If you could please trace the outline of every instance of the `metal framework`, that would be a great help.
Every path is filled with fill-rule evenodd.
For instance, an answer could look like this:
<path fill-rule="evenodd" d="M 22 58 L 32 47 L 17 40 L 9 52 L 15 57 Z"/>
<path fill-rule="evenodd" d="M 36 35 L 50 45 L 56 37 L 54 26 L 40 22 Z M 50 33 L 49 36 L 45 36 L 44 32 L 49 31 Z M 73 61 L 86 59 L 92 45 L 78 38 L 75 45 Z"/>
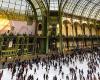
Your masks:
<path fill-rule="evenodd" d="M 36 15 L 35 9 L 33 5 L 31 5 L 32 3 L 28 2 L 26 0 L 17 0 L 17 1 L 16 0 L 0 0 L 0 11 L 2 13 L 2 11 L 4 11 L 6 15 L 7 14 L 9 16 L 8 14 L 11 14 L 12 16 L 15 16 L 16 13 L 17 15 L 24 15 L 24 16 L 33 16 L 33 15 Z M 11 13 L 13 13 L 11 14 Z M 12 14 L 13 14 L 13 15 Z"/>
<path fill-rule="evenodd" d="M 100 16 L 99 11 L 100 13 L 100 1 L 98 0 L 36 0 L 40 8 L 40 9 L 44 14 L 45 12 L 43 11 L 52 10 L 60 10 L 64 12 L 65 13 L 72 14 L 78 16 L 80 16 L 93 19 L 100 20 Z M 34 1 L 35 1 L 35 0 L 31 0 Z"/>
<path fill-rule="evenodd" d="M 1 0 L 0 3 L 0 5 L 1 9 L 5 9 L 7 11 L 12 10 L 14 12 L 18 12 L 20 14 L 26 14 L 25 10 L 26 12 L 27 10 L 28 14 L 34 14 L 37 18 L 38 20 L 42 20 L 42 16 L 47 14 L 50 10 L 54 10 L 58 11 L 60 10 L 62 12 L 78 16 L 80 16 L 92 19 L 100 20 L 100 1 L 98 0 Z M 25 4 L 30 4 L 31 6 L 28 5 L 28 6 Z M 31 9 L 32 7 L 33 9 L 33 10 Z M 24 2 L 26 1 L 27 3 Z"/>
<path fill-rule="evenodd" d="M 97 19 L 95 20 L 100 20 L 99 17 L 100 19 L 99 14 L 100 16 L 99 12 L 100 8 L 100 1 L 98 0 L 66 0 L 66 3 L 63 7 L 63 11 L 66 13 L 75 14 L 73 15 L 82 16 L 88 18 Z M 98 17 L 97 18 L 97 16 L 98 16 Z"/>

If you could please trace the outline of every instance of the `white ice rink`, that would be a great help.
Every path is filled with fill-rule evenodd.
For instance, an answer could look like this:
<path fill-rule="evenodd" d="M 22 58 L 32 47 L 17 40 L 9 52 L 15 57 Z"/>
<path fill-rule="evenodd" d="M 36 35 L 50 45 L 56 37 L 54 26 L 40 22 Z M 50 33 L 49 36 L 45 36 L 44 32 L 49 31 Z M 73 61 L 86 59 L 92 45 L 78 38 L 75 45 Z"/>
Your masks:
<path fill-rule="evenodd" d="M 67 80 L 66 79 L 67 74 L 69 76 L 71 76 L 69 69 L 69 67 L 71 67 L 75 68 L 76 64 L 78 68 L 78 69 L 76 73 L 77 75 L 77 80 L 81 80 L 79 78 L 79 69 L 83 69 L 85 79 L 87 75 L 87 72 L 88 68 L 86 58 L 85 61 L 82 63 L 81 64 L 77 58 L 77 62 L 76 60 L 75 64 L 69 64 L 69 66 L 62 64 L 62 70 L 64 73 L 64 77 L 63 79 L 61 73 L 59 76 L 59 67 L 57 67 L 57 71 L 56 69 L 55 71 L 53 66 L 50 66 L 50 70 L 49 70 L 47 73 L 45 68 L 46 66 L 43 67 L 43 69 L 42 69 L 42 65 L 39 64 L 39 68 L 34 75 L 34 68 L 36 68 L 36 66 L 37 65 L 33 64 L 33 69 L 32 70 L 28 69 L 28 73 L 26 74 L 28 74 L 26 78 L 26 80 L 27 80 L 28 75 L 30 75 L 30 74 L 34 76 L 34 80 L 36 80 L 38 77 L 38 80 L 44 80 L 43 76 L 45 72 L 47 74 L 48 72 L 49 77 L 48 80 L 53 80 L 53 78 L 56 74 L 57 78 L 57 80 L 61 80 L 59 79 L 63 80 Z M 8 71 L 8 69 L 4 69 L 3 76 L 2 75 L 2 80 L 12 80 L 16 80 L 16 76 L 17 72 L 14 76 L 13 79 L 10 78 L 12 77 L 11 70 Z M 99 72 L 100 74 L 100 67 L 98 67 L 97 66 L 97 70 L 95 74 L 94 74 L 97 78 L 97 73 Z M 71 80 L 71 77 L 69 77 L 69 80 Z M 100 66 L 100 62 L 99 65 Z M 25 69 L 24 71 L 26 71 Z M 74 59 L 73 60 L 74 62 Z"/>

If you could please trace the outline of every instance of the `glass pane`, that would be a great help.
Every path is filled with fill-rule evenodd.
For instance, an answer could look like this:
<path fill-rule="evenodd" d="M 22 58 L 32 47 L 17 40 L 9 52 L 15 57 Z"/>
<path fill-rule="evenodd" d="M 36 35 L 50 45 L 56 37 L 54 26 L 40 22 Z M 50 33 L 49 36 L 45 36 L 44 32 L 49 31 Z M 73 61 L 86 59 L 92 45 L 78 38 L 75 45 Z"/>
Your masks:
<path fill-rule="evenodd" d="M 24 13 L 30 9 L 26 6 L 32 7 L 28 5 L 31 5 L 29 4 L 24 0 L 2 0 L 4 1 L 0 1 L 0 5 L 2 9 L 6 11 L 6 10 L 11 11 L 18 12 L 19 14 L 19 12 L 23 14 L 26 14 Z M 30 12 L 31 14 L 33 10 L 32 9 L 32 8 L 30 8 L 31 12 Z M 27 7 L 27 8 L 26 9 L 26 7 Z"/>
<path fill-rule="evenodd" d="M 38 8 L 39 8 L 39 7 L 38 3 L 34 0 L 32 0 L 32 2 L 35 6 L 33 7 Z"/>
<path fill-rule="evenodd" d="M 3 0 L 3 2 L 9 2 L 9 0 Z"/>
<path fill-rule="evenodd" d="M 73 14 L 72 13 L 76 5 L 79 0 L 68 0 L 68 2 L 66 4 L 65 9 L 64 7 L 65 12 Z"/>
<path fill-rule="evenodd" d="M 21 0 L 16 0 L 16 4 L 22 5 L 21 4 Z"/>
<path fill-rule="evenodd" d="M 0 8 L 2 4 L 2 3 L 1 1 L 0 4 Z"/>
<path fill-rule="evenodd" d="M 91 3 L 86 7 L 86 9 L 83 13 L 84 18 L 85 17 L 88 17 L 90 13 L 91 10 L 95 4 Z"/>
<path fill-rule="evenodd" d="M 2 7 L 8 7 L 8 3 L 4 3 L 3 2 Z"/>
<path fill-rule="evenodd" d="M 96 3 L 100 2 L 100 0 L 92 0 L 92 2 L 98 4 Z"/>
<path fill-rule="evenodd" d="M 97 20 L 100 20 L 100 12 L 96 17 Z"/>
<path fill-rule="evenodd" d="M 9 4 L 9 8 L 10 8 L 14 9 L 15 5 L 16 4 Z"/>
<path fill-rule="evenodd" d="M 67 1 L 63 1 L 68 3 L 66 3 L 65 7 L 64 7 L 64 11 L 65 13 L 72 14 L 73 13 L 74 15 L 77 15 L 77 16 L 89 17 L 89 18 L 94 18 L 95 19 L 95 16 L 97 12 L 100 10 L 100 0 L 67 0 Z M 63 2 L 62 4 L 64 4 Z M 75 7 L 76 7 L 76 8 Z M 92 10 L 92 11 L 91 11 Z M 91 12 L 91 13 L 90 13 Z"/>
<path fill-rule="evenodd" d="M 21 10 L 24 11 L 25 11 L 26 7 L 27 6 L 21 6 Z"/>
<path fill-rule="evenodd" d="M 15 9 L 20 10 L 20 6 L 19 5 L 15 5 Z"/>
<path fill-rule="evenodd" d="M 11 3 L 15 4 L 16 0 L 10 0 L 10 4 Z"/>
<path fill-rule="evenodd" d="M 28 4 L 24 1 L 22 1 L 22 5 L 25 6 Z"/>
<path fill-rule="evenodd" d="M 50 10 L 58 10 L 58 0 L 50 0 Z"/>
<path fill-rule="evenodd" d="M 65 4 L 66 0 L 63 0 L 62 3 L 62 8 Z"/>
<path fill-rule="evenodd" d="M 87 5 L 88 1 L 84 0 L 81 0 L 78 4 L 75 10 L 74 14 L 79 16 L 80 15 L 81 17 L 82 12 L 86 5 Z"/>
<path fill-rule="evenodd" d="M 99 6 L 95 7 L 95 8 L 92 12 L 90 16 L 90 18 L 95 18 L 96 15 L 100 8 L 100 6 Z"/>

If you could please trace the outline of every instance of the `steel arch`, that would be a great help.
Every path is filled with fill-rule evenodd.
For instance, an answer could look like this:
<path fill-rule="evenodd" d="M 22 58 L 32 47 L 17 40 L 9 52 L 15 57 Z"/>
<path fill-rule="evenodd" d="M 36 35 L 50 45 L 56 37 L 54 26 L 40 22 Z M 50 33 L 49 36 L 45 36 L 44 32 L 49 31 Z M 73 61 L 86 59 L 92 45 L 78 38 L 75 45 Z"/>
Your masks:
<path fill-rule="evenodd" d="M 27 0 L 27 3 L 28 1 L 31 5 L 33 9 L 35 15 L 35 19 L 38 20 L 37 18 L 37 14 L 36 10 L 34 6 L 30 0 Z"/>
<path fill-rule="evenodd" d="M 76 4 L 72 12 L 72 15 L 76 9 L 76 8 L 78 4 L 81 0 L 79 0 Z"/>
<path fill-rule="evenodd" d="M 81 16 L 83 16 L 84 11 L 85 11 L 87 6 L 91 3 L 91 0 L 89 1 L 88 2 L 85 6 L 82 11 Z"/>
<path fill-rule="evenodd" d="M 98 3 L 94 5 L 92 9 L 91 9 L 89 14 L 88 17 L 89 19 L 91 15 L 95 9 L 100 3 L 99 1 Z"/>

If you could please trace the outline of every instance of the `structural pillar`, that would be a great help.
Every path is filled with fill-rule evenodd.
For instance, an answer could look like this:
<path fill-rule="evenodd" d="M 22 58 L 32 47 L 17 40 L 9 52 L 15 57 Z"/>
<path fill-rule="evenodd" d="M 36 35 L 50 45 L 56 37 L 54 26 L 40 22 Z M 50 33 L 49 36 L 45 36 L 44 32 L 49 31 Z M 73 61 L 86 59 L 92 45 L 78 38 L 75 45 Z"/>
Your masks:
<path fill-rule="evenodd" d="M 62 12 L 59 11 L 59 23 L 60 35 L 60 52 L 63 53 L 63 43 L 62 30 Z"/>
<path fill-rule="evenodd" d="M 41 49 L 42 47 L 42 52 L 44 53 L 48 53 L 48 35 L 47 37 L 48 32 L 47 23 L 48 25 L 47 16 L 43 16 L 43 43 Z"/>

